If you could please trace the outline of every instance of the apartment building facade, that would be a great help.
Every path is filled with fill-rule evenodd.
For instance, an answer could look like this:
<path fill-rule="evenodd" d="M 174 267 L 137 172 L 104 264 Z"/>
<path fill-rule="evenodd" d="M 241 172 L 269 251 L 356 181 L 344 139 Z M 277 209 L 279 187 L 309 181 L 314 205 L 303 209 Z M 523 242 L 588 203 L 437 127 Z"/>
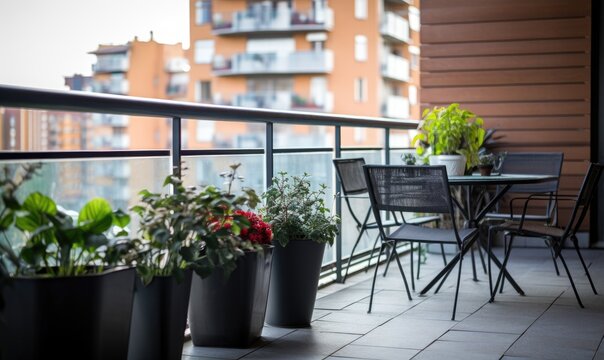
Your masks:
<path fill-rule="evenodd" d="M 188 55 L 190 66 L 189 101 L 284 110 L 320 111 L 355 115 L 388 117 L 398 119 L 419 118 L 418 90 L 419 76 L 419 5 L 415 0 L 190 0 L 190 29 L 191 49 Z M 196 146 L 204 147 L 216 142 L 237 147 L 241 145 L 240 135 L 254 133 L 243 126 L 221 123 L 199 123 L 198 136 L 189 140 Z M 350 146 L 372 143 L 370 131 L 345 129 L 342 137 Z M 321 135 L 301 126 L 296 137 L 284 137 L 290 146 L 293 139 L 308 145 L 321 145 Z M 279 145 L 278 133 L 275 142 Z"/>

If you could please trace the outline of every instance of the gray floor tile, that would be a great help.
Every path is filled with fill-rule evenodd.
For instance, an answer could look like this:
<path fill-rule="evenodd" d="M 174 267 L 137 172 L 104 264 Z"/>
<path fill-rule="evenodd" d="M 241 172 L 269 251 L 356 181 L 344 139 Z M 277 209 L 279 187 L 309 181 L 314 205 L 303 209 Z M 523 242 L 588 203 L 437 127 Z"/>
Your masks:
<path fill-rule="evenodd" d="M 360 359 L 383 360 L 399 360 L 410 359 L 418 353 L 418 350 L 395 348 L 372 346 L 353 345 L 355 344 L 346 346 L 334 354 L 332 355 Z"/>

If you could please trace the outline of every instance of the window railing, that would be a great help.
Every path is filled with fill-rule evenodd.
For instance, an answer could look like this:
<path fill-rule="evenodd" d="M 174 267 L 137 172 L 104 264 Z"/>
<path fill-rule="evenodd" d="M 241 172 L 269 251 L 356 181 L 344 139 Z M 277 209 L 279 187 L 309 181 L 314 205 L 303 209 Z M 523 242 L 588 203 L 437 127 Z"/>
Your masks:
<path fill-rule="evenodd" d="M 309 112 L 280 111 L 191 103 L 103 94 L 46 90 L 0 85 L 0 108 L 17 108 L 80 113 L 98 113 L 125 116 L 167 118 L 171 125 L 170 149 L 149 150 L 5 151 L 0 151 L 0 163 L 9 164 L 25 161 L 45 161 L 50 168 L 42 175 L 52 177 L 56 183 L 62 184 L 63 197 L 66 204 L 82 201 L 87 189 L 80 189 L 92 177 L 112 186 L 97 186 L 93 190 L 115 197 L 116 206 L 125 207 L 132 205 L 128 199 L 142 188 L 156 186 L 171 169 L 179 168 L 184 159 L 189 172 L 197 175 L 196 181 L 202 180 L 206 183 L 218 183 L 217 170 L 224 170 L 224 166 L 235 161 L 244 163 L 244 176 L 251 178 L 250 185 L 260 191 L 271 185 L 272 178 L 278 171 L 287 170 L 291 171 L 296 164 L 313 167 L 310 171 L 314 181 L 325 182 L 330 186 L 335 212 L 343 217 L 342 229 L 345 233 L 337 238 L 334 246 L 324 260 L 323 281 L 340 281 L 342 273 L 342 268 L 356 235 L 349 232 L 354 228 L 336 195 L 341 191 L 335 176 L 331 158 L 364 156 L 368 163 L 390 163 L 391 156 L 399 156 L 400 148 L 391 147 L 391 138 L 398 142 L 410 138 L 407 130 L 417 128 L 417 120 L 399 120 Z M 203 120 L 249 123 L 263 128 L 263 138 L 259 148 L 247 149 L 183 149 L 182 129 L 184 121 L 199 121 Z M 288 125 L 305 125 L 330 130 L 326 133 L 332 137 L 329 146 L 285 148 L 275 148 L 275 129 Z M 383 145 L 376 147 L 342 147 L 342 134 L 349 128 L 368 129 L 379 129 L 383 134 Z M 366 238 L 365 250 L 356 254 L 353 264 L 364 264 L 368 259 L 373 239 Z M 134 185 L 132 190 L 128 188 L 129 178 Z M 146 168 L 145 172 L 137 170 L 142 166 Z M 192 181 L 185 176 L 185 183 Z"/>

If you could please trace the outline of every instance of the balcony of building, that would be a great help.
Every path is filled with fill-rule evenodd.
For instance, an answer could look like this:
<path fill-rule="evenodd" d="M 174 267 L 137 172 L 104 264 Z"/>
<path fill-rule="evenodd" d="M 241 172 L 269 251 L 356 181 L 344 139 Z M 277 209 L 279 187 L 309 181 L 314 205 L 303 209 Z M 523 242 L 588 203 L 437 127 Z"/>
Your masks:
<path fill-rule="evenodd" d="M 286 2 L 279 2 L 275 9 L 271 3 L 260 3 L 255 5 L 250 9 L 227 14 L 217 13 L 213 15 L 213 34 L 218 35 L 234 35 L 257 34 L 267 35 L 281 33 L 288 33 L 308 31 L 329 31 L 333 26 L 334 15 L 332 10 L 327 7 L 318 8 L 307 12 L 300 12 L 288 6 Z"/>
<path fill-rule="evenodd" d="M 333 94 L 329 92 L 325 93 L 319 98 L 306 98 L 290 91 L 278 91 L 280 92 L 257 93 L 248 93 L 236 95 L 232 100 L 231 105 L 236 106 L 254 108 L 261 108 L 279 110 L 290 110 L 320 112 L 330 112 L 333 107 Z"/>
<path fill-rule="evenodd" d="M 398 81 L 406 82 L 410 82 L 410 64 L 409 60 L 397 55 L 392 54 L 388 54 L 385 58 L 385 60 L 382 64 L 381 69 L 382 76 L 387 79 Z"/>
<path fill-rule="evenodd" d="M 106 73 L 112 73 L 127 72 L 129 67 L 129 60 L 126 54 L 110 54 L 106 55 L 97 55 L 97 62 L 92 65 L 92 71 L 97 74 Z"/>
<path fill-rule="evenodd" d="M 410 43 L 410 30 L 409 21 L 401 16 L 395 13 L 390 11 L 386 11 L 382 20 L 381 26 L 380 30 L 383 37 L 388 41 L 399 43 Z"/>
<path fill-rule="evenodd" d="M 333 53 L 329 50 L 324 50 L 320 51 L 300 51 L 285 53 L 245 53 L 237 54 L 229 58 L 218 56 L 215 57 L 213 65 L 213 72 L 217 76 L 258 75 L 297 74 L 326 74 L 331 72 L 333 68 Z"/>
<path fill-rule="evenodd" d="M 410 106 L 409 99 L 405 97 L 401 96 L 393 95 L 388 95 L 382 105 L 382 115 L 387 118 L 406 119 L 410 118 Z"/>
<path fill-rule="evenodd" d="M 124 95 L 128 94 L 129 88 L 129 82 L 125 79 L 121 78 L 119 79 L 95 80 L 93 80 L 92 85 L 92 91 L 99 93 L 106 93 L 111 94 Z"/>

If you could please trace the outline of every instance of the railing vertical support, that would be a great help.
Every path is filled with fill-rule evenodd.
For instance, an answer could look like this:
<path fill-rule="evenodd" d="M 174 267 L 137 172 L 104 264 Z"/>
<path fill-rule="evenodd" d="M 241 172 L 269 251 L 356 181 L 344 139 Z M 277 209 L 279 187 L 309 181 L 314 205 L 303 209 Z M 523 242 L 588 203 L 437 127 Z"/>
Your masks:
<path fill-rule="evenodd" d="M 335 241 L 336 247 L 336 282 L 343 283 L 342 272 L 342 233 L 341 235 L 342 227 L 341 223 L 340 221 L 338 234 Z M 341 220 L 342 216 L 342 203 L 340 195 L 341 189 L 340 183 L 336 179 L 335 184 L 335 208 L 336 214 Z M 341 126 L 335 126 L 335 133 L 334 156 L 336 159 L 341 157 Z M 336 178 L 334 170 L 334 180 Z"/>
<path fill-rule="evenodd" d="M 266 122 L 265 145 L 265 170 L 266 186 L 267 188 L 272 185 L 272 181 L 274 174 L 274 154 L 273 150 L 274 146 L 273 139 L 273 122 Z"/>
<path fill-rule="evenodd" d="M 384 146 L 385 156 L 384 160 L 386 165 L 390 165 L 390 148 L 391 150 L 390 143 L 390 128 L 384 128 L 385 133 L 384 134 Z"/>
<path fill-rule="evenodd" d="M 170 154 L 170 167 L 173 175 L 180 177 L 181 175 L 181 160 L 182 140 L 182 136 L 181 123 L 182 121 L 180 117 L 172 117 L 172 132 Z"/>

